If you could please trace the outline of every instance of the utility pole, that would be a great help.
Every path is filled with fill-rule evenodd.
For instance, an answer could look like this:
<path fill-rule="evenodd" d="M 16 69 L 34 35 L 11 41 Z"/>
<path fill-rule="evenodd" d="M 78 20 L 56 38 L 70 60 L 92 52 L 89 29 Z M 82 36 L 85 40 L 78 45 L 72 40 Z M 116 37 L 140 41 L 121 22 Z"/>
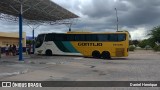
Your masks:
<path fill-rule="evenodd" d="M 71 32 L 71 23 L 69 26 L 69 32 Z"/>
<path fill-rule="evenodd" d="M 34 37 L 35 30 L 42 24 L 40 24 L 35 27 L 28 24 L 27 24 L 32 30 L 32 45 L 33 55 L 35 51 L 35 35 Z"/>
<path fill-rule="evenodd" d="M 117 21 L 117 32 L 118 30 L 118 20 L 117 9 L 115 8 Z"/>
<path fill-rule="evenodd" d="M 22 20 L 23 16 L 22 18 L 23 10 L 23 1 L 22 0 L 20 1 L 20 5 L 21 9 L 20 7 L 19 18 L 19 61 L 23 61 L 23 56 L 22 52 L 23 54 L 22 41 L 22 35 L 23 29 L 22 31 L 23 27 L 22 29 L 23 19 Z"/>

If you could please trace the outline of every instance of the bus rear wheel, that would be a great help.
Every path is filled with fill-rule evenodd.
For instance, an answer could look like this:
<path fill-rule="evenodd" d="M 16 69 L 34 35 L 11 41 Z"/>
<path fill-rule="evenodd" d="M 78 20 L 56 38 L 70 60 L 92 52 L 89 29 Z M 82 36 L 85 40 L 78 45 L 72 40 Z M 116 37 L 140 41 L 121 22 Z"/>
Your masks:
<path fill-rule="evenodd" d="M 50 50 L 46 50 L 45 55 L 48 56 L 52 56 L 52 51 Z"/>
<path fill-rule="evenodd" d="M 100 58 L 100 52 L 96 50 L 92 52 L 92 57 L 95 58 Z"/>
<path fill-rule="evenodd" d="M 103 51 L 101 55 L 102 58 L 105 59 L 110 59 L 111 57 L 109 52 L 107 51 Z"/>

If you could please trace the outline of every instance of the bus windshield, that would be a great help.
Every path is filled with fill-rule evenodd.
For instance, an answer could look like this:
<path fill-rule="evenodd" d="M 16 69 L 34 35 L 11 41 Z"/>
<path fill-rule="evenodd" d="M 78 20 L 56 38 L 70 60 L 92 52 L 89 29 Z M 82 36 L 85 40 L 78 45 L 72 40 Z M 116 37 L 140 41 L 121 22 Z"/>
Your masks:
<path fill-rule="evenodd" d="M 38 48 L 42 45 L 44 38 L 44 34 L 41 34 L 40 36 L 39 34 L 36 40 L 36 44 L 35 47 Z"/>

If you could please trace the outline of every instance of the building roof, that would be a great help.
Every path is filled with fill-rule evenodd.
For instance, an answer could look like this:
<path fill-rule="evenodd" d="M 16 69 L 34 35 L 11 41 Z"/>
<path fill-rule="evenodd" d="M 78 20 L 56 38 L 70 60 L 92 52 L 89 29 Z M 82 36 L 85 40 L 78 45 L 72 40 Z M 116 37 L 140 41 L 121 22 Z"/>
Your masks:
<path fill-rule="evenodd" d="M 45 21 L 43 22 L 48 21 L 54 21 L 68 19 L 74 18 L 78 18 L 78 16 L 69 11 L 65 9 L 53 2 L 49 0 L 1 0 L 0 3 L 0 18 L 2 18 L 6 16 L 9 17 L 9 16 L 6 15 L 10 15 L 15 17 L 18 17 L 19 12 L 20 14 L 20 7 L 22 2 L 23 8 L 23 12 L 24 10 L 23 17 L 24 19 L 32 21 Z M 15 18 L 12 20 L 18 20 L 18 18 Z M 10 17 L 10 19 L 14 18 L 13 17 Z"/>
<path fill-rule="evenodd" d="M 17 32 L 0 32 L 0 37 L 2 37 L 5 38 L 3 37 L 8 38 L 19 38 L 19 33 Z M 22 38 L 25 38 L 26 37 L 26 33 L 24 32 L 23 31 Z"/>

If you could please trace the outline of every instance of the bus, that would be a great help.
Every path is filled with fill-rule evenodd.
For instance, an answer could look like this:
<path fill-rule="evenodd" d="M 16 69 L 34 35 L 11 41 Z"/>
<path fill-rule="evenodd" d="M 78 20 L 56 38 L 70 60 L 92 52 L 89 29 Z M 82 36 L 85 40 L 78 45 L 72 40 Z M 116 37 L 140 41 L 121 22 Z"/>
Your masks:
<path fill-rule="evenodd" d="M 44 54 L 48 56 L 55 55 L 81 55 L 86 57 L 90 57 L 99 58 L 109 59 L 112 57 L 126 57 L 128 56 L 129 38 L 129 34 L 130 33 L 122 31 L 124 32 L 105 32 L 101 33 L 85 32 L 76 32 L 58 33 L 46 33 L 40 34 L 37 36 L 35 48 L 35 54 Z"/>

